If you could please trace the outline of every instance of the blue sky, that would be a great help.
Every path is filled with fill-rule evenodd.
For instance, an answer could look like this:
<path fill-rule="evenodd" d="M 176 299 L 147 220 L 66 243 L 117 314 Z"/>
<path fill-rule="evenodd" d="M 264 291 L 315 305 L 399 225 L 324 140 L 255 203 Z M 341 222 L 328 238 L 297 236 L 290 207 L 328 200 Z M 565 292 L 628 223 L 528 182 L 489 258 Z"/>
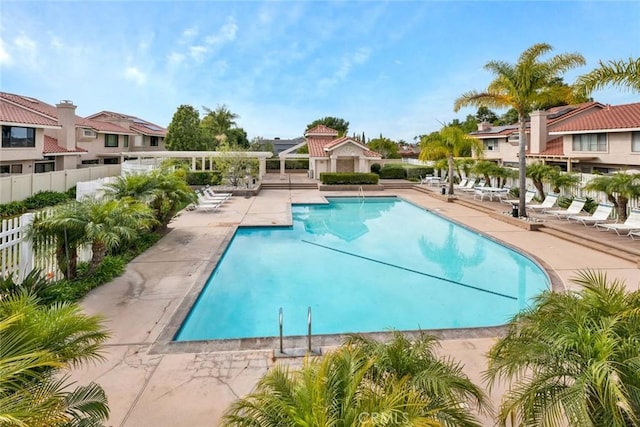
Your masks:
<path fill-rule="evenodd" d="M 484 89 L 493 77 L 482 66 L 492 59 L 514 63 L 523 50 L 540 41 L 553 45 L 554 53 L 577 52 L 585 56 L 588 65 L 565 74 L 565 82 L 595 67 L 598 60 L 621 59 L 640 56 L 640 2 L 476 1 L 472 2 L 398 1 L 268 1 L 191 1 L 67 2 L 1 1 L 0 6 L 0 90 L 33 97 L 52 104 L 66 98 L 74 102 L 81 117 L 105 110 L 135 115 L 166 127 L 180 104 L 189 104 L 199 109 L 225 104 L 240 117 L 237 123 L 252 136 L 292 138 L 300 136 L 309 122 L 325 116 L 341 117 L 350 122 L 350 132 L 412 141 L 414 136 L 440 129 L 442 123 L 474 113 L 476 108 L 453 112 L 453 101 L 465 91 Z M 595 99 L 612 105 L 640 101 L 640 95 L 615 89 L 594 92 Z"/>

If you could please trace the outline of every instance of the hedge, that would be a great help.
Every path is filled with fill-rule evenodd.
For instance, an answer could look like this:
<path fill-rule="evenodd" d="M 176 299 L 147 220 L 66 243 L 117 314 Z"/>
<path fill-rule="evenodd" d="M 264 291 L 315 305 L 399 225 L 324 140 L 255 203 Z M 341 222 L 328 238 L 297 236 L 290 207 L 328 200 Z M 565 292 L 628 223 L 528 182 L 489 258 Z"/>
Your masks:
<path fill-rule="evenodd" d="M 309 159 L 286 159 L 285 162 L 285 169 L 290 170 L 307 170 L 309 167 Z M 280 170 L 280 159 L 266 159 L 266 170 Z"/>
<path fill-rule="evenodd" d="M 186 177 L 185 175 L 186 181 L 189 185 L 216 185 L 220 184 L 222 180 L 222 174 L 218 171 L 199 171 L 195 172 L 187 172 Z"/>
<path fill-rule="evenodd" d="M 406 179 L 407 175 L 406 170 L 402 164 L 387 164 L 382 167 L 379 175 L 381 179 Z"/>
<path fill-rule="evenodd" d="M 411 181 L 418 181 L 428 175 L 433 175 L 435 169 L 431 167 L 407 167 L 406 170 L 407 179 Z"/>
<path fill-rule="evenodd" d="M 364 185 L 371 184 L 378 184 L 379 178 L 378 174 L 372 173 L 325 173 L 320 173 L 320 181 L 324 184 L 328 185 L 339 184 L 360 184 Z"/>

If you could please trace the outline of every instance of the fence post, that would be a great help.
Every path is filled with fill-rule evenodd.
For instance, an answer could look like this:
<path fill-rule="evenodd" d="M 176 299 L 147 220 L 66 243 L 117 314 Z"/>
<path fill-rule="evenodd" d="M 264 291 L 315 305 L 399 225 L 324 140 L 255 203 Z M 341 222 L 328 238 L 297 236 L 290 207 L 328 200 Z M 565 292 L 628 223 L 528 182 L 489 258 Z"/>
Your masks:
<path fill-rule="evenodd" d="M 20 237 L 21 239 L 19 249 L 20 256 L 19 261 L 18 281 L 22 281 L 24 277 L 32 271 L 34 267 L 34 256 L 33 245 L 30 239 L 25 236 L 26 230 L 34 220 L 34 213 L 25 213 L 20 218 Z"/>

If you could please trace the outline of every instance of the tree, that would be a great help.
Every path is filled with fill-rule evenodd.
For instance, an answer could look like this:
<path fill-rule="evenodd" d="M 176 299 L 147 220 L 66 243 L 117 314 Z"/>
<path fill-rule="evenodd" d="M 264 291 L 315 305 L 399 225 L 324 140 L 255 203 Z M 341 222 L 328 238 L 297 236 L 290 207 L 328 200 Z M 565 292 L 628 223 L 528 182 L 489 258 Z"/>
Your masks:
<path fill-rule="evenodd" d="M 132 197 L 149 205 L 154 211 L 160 227 L 164 228 L 180 209 L 190 203 L 196 202 L 197 198 L 194 192 L 188 185 L 181 171 L 172 171 L 162 168 L 144 174 L 120 176 L 112 183 L 106 185 L 105 194 L 109 197 L 117 199 Z"/>
<path fill-rule="evenodd" d="M 306 358 L 300 371 L 290 371 L 287 366 L 277 365 L 268 371 L 250 394 L 232 404 L 223 418 L 222 426 L 363 426 L 368 425 L 405 426 L 409 425 L 480 426 L 464 404 L 468 402 L 475 405 L 478 401 L 484 403 L 484 396 L 468 379 L 457 364 L 436 358 L 433 352 L 434 342 L 432 337 L 424 337 L 414 345 L 406 339 L 398 338 L 388 345 L 373 342 L 358 338 L 319 359 Z M 385 361 L 385 356 L 398 358 Z"/>
<path fill-rule="evenodd" d="M 100 317 L 85 315 L 77 304 L 66 303 L 49 306 L 41 305 L 37 298 L 25 292 L 0 298 L 0 425 L 37 426 L 98 426 L 108 419 L 109 410 L 104 390 L 95 383 L 70 389 L 71 384 L 64 372 L 70 367 L 102 359 L 101 347 L 108 337 Z"/>
<path fill-rule="evenodd" d="M 495 123 L 497 125 L 511 125 L 517 123 L 518 123 L 518 113 L 516 109 L 512 108 L 510 108 L 502 115 L 499 118 Z"/>
<path fill-rule="evenodd" d="M 559 167 L 554 167 L 550 174 L 549 174 L 547 178 L 551 186 L 554 193 L 559 193 L 561 189 L 570 190 L 574 186 L 580 183 L 580 178 L 578 175 L 569 173 L 563 173 Z"/>
<path fill-rule="evenodd" d="M 627 207 L 629 200 L 640 196 L 640 174 L 616 173 L 610 176 L 604 176 L 596 177 L 585 185 L 585 190 L 599 191 L 604 192 L 611 203 L 615 206 L 617 214 L 619 220 L 624 221 L 627 217 Z"/>
<path fill-rule="evenodd" d="M 600 89 L 608 85 L 630 89 L 631 91 L 640 92 L 640 57 L 635 59 L 630 57 L 627 61 L 621 60 L 611 60 L 606 63 L 599 61 L 599 67 L 577 79 L 576 90 L 579 94 L 585 96 L 589 94 L 594 90 Z"/>
<path fill-rule="evenodd" d="M 237 147 L 232 147 L 225 143 L 220 145 L 218 151 L 225 154 L 215 159 L 215 166 L 233 187 L 239 187 L 246 180 L 256 178 L 259 166 L 257 159 L 248 157 L 245 152 L 248 151 Z"/>
<path fill-rule="evenodd" d="M 230 136 L 237 139 L 243 135 L 230 131 L 237 127 L 236 120 L 240 116 L 231 112 L 225 104 L 217 106 L 213 111 L 204 105 L 203 108 L 206 114 L 202 119 L 201 126 L 211 145 L 211 149 L 215 148 L 218 144 L 225 141 L 232 145 L 236 145 L 236 141 L 229 141 Z M 246 132 L 243 139 L 246 140 Z M 246 144 L 248 147 L 248 139 Z"/>
<path fill-rule="evenodd" d="M 190 105 L 181 105 L 174 114 L 171 122 L 168 127 L 165 142 L 168 151 L 196 151 L 207 150 L 208 148 L 205 136 L 200 125 L 200 120 L 198 111 Z"/>
<path fill-rule="evenodd" d="M 338 131 L 338 136 L 341 137 L 346 135 L 348 131 L 349 122 L 341 118 L 328 116 L 323 118 L 315 120 L 306 126 L 307 131 L 319 125 L 323 125 L 335 130 Z"/>
<path fill-rule="evenodd" d="M 488 107 L 484 106 L 480 106 L 477 111 L 475 115 L 475 119 L 479 122 L 485 122 L 492 123 L 492 124 L 498 120 L 498 116 L 491 110 Z"/>
<path fill-rule="evenodd" d="M 546 199 L 544 191 L 543 182 L 547 181 L 553 172 L 554 168 L 541 162 L 537 162 L 526 166 L 526 176 L 531 178 L 532 182 L 538 193 L 538 197 L 542 200 Z"/>
<path fill-rule="evenodd" d="M 381 138 L 376 138 L 371 140 L 368 145 L 371 150 L 380 153 L 384 159 L 400 158 L 400 155 L 398 153 L 398 146 L 395 142 L 388 138 L 383 137 Z"/>
<path fill-rule="evenodd" d="M 490 187 L 492 184 L 491 177 L 499 173 L 498 171 L 500 168 L 497 164 L 491 161 L 477 161 L 472 168 L 475 173 L 479 175 L 483 175 L 486 185 Z M 495 184 L 498 185 L 498 183 Z"/>
<path fill-rule="evenodd" d="M 478 121 L 474 115 L 468 114 L 464 122 L 462 122 L 458 119 L 453 119 L 452 122 L 448 123 L 447 126 L 454 127 L 458 127 L 466 133 L 470 133 L 478 130 Z"/>
<path fill-rule="evenodd" d="M 574 282 L 583 288 L 578 292 L 559 292 L 547 291 L 535 298 L 533 306 L 518 314 L 510 321 L 506 335 L 498 340 L 488 353 L 489 364 L 484 376 L 492 387 L 496 381 L 508 381 L 509 389 L 504 396 L 498 416 L 503 427 L 510 418 L 510 425 L 547 426 L 598 426 L 627 427 L 640 425 L 640 310 L 640 291 L 626 291 L 623 281 L 608 281 L 606 274 L 590 271 L 580 272 Z"/>
<path fill-rule="evenodd" d="M 465 93 L 455 101 L 454 106 L 455 111 L 466 106 L 484 106 L 497 108 L 512 107 L 518 112 L 519 134 L 519 203 L 521 216 L 526 216 L 525 196 L 526 190 L 526 117 L 533 110 L 534 106 L 555 97 L 558 93 L 548 89 L 553 83 L 555 78 L 568 70 L 585 63 L 584 58 L 578 54 L 559 54 L 544 62 L 539 58 L 552 50 L 551 46 L 544 43 L 534 45 L 523 52 L 520 56 L 516 64 L 510 64 L 503 61 L 491 61 L 485 65 L 485 69 L 493 73 L 496 77 L 489 85 L 485 92 L 479 92 L 473 91 Z"/>
<path fill-rule="evenodd" d="M 228 145 L 233 146 L 239 147 L 243 149 L 247 149 L 250 147 L 250 143 L 247 137 L 247 132 L 242 128 L 236 128 L 238 127 L 229 129 L 225 132 L 225 140 Z"/>
<path fill-rule="evenodd" d="M 453 180 L 454 162 L 454 156 L 459 156 L 463 152 L 470 151 L 474 152 L 477 156 L 482 156 L 483 152 L 483 145 L 481 141 L 475 138 L 469 136 L 459 128 L 455 127 L 445 127 L 438 133 L 432 133 L 421 141 L 421 151 L 419 156 L 420 160 L 437 160 L 443 158 L 448 158 L 448 195 L 454 194 Z"/>

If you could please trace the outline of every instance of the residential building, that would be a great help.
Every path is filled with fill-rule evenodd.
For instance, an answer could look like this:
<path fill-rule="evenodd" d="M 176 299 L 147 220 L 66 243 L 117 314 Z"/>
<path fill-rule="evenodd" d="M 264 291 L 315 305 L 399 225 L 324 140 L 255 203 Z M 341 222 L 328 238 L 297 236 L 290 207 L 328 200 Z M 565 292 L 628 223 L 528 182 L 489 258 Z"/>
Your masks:
<path fill-rule="evenodd" d="M 260 142 L 263 146 L 267 144 L 271 144 L 273 146 L 274 154 L 277 155 L 286 150 L 303 142 L 304 142 L 304 137 L 300 137 L 292 139 L 281 139 L 280 137 L 276 137 L 273 139 L 261 139 Z"/>
<path fill-rule="evenodd" d="M 605 173 L 640 168 L 640 103 L 612 106 L 596 102 L 588 102 L 581 104 L 556 107 L 543 111 L 533 111 L 526 126 L 527 143 L 526 156 L 528 163 L 539 161 L 551 165 L 559 166 L 562 170 L 589 173 L 600 172 Z M 518 167 L 519 141 L 518 125 L 493 126 L 485 122 L 478 125 L 478 130 L 469 134 L 483 141 L 485 149 L 484 158 L 506 166 Z"/>
<path fill-rule="evenodd" d="M 0 174 L 36 173 L 79 168 L 85 165 L 119 163 L 123 152 L 142 150 L 164 150 L 165 129 L 135 117 L 106 112 L 96 114 L 94 118 L 83 118 L 75 114 L 76 106 L 70 101 L 64 100 L 54 106 L 33 98 L 4 92 L 0 92 L 0 124 L 2 128 L 2 144 L 0 148 Z"/>
<path fill-rule="evenodd" d="M 281 174 L 284 174 L 284 162 L 286 158 L 309 157 L 309 176 L 313 178 L 319 178 L 321 172 L 370 172 L 370 164 L 381 159 L 381 155 L 371 150 L 358 140 L 351 137 L 338 137 L 339 132 L 324 125 L 319 125 L 306 131 L 304 141 L 279 154 L 281 165 Z M 308 146 L 308 154 L 291 154 L 304 145 Z"/>

